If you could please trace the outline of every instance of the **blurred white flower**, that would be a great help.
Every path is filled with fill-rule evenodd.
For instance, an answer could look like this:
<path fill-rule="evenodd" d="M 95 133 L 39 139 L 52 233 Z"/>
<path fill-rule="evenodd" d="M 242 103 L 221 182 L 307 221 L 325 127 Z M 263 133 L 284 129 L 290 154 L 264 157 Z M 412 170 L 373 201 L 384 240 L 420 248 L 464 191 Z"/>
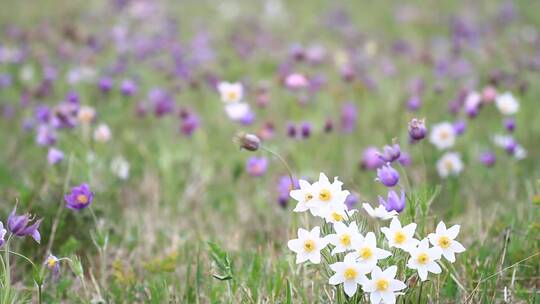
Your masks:
<path fill-rule="evenodd" d="M 94 119 L 96 115 L 96 112 L 94 108 L 89 106 L 84 105 L 79 108 L 78 115 L 78 119 L 81 123 L 86 124 L 90 124 Z"/>
<path fill-rule="evenodd" d="M 441 178 L 445 178 L 451 175 L 458 175 L 463 169 L 463 164 L 460 157 L 459 153 L 453 152 L 447 152 L 437 161 L 436 166 L 438 173 Z"/>
<path fill-rule="evenodd" d="M 518 112 L 519 108 L 519 103 L 515 98 L 510 92 L 506 92 L 496 97 L 496 105 L 499 111 L 504 115 L 512 115 Z"/>
<path fill-rule="evenodd" d="M 219 92 L 222 100 L 225 103 L 236 103 L 241 101 L 243 97 L 243 88 L 242 84 L 238 82 L 234 83 L 224 82 L 220 82 L 217 86 Z"/>
<path fill-rule="evenodd" d="M 362 208 L 367 212 L 370 217 L 379 219 L 384 220 L 388 220 L 393 218 L 399 214 L 394 210 L 390 211 L 390 212 L 386 210 L 386 208 L 382 205 L 380 205 L 374 209 L 371 205 L 367 203 L 363 203 Z"/>
<path fill-rule="evenodd" d="M 452 124 L 448 122 L 442 122 L 432 126 L 432 130 L 429 138 L 430 142 L 434 145 L 440 150 L 452 147 L 455 142 L 455 132 L 454 128 Z"/>
<path fill-rule="evenodd" d="M 34 73 L 34 69 L 31 65 L 27 64 L 23 66 L 20 71 L 19 78 L 21 81 L 22 82 L 27 84 L 31 82 L 34 78 L 35 72 Z"/>
<path fill-rule="evenodd" d="M 110 129 L 107 125 L 102 123 L 103 124 L 98 125 L 96 129 L 94 131 L 94 140 L 101 143 L 105 143 L 109 141 L 111 137 L 111 133 Z"/>
<path fill-rule="evenodd" d="M 129 162 L 123 157 L 121 156 L 117 156 L 112 160 L 111 165 L 111 169 L 112 173 L 122 180 L 126 180 L 129 176 L 130 166 Z"/>

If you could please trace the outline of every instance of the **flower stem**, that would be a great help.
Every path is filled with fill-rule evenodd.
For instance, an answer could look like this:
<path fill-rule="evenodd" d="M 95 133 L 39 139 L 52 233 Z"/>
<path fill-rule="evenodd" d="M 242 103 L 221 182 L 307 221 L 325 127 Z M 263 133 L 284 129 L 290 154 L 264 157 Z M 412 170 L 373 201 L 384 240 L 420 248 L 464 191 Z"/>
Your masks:
<path fill-rule="evenodd" d="M 9 295 L 9 290 L 11 287 L 10 266 L 9 254 L 10 252 L 9 250 L 11 238 L 12 238 L 12 234 L 10 233 L 5 244 L 4 254 L 6 255 L 4 256 L 5 262 L 5 275 L 4 288 L 5 290 L 3 299 L 3 303 L 6 303 L 8 299 Z"/>
<path fill-rule="evenodd" d="M 265 151 L 271 154 L 277 158 L 286 168 L 288 172 L 288 175 L 290 179 L 291 185 L 291 187 L 294 187 L 295 183 L 291 169 L 285 160 L 277 153 L 269 149 L 262 145 L 261 144 L 260 148 Z"/>

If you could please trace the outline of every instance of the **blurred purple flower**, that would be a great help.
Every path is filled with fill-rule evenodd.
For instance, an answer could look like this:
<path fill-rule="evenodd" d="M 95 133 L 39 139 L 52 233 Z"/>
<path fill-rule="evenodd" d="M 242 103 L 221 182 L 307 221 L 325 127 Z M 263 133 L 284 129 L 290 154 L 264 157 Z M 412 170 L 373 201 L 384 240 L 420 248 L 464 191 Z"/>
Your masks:
<path fill-rule="evenodd" d="M 400 157 L 401 152 L 399 144 L 396 143 L 392 145 L 387 145 L 383 147 L 383 152 L 378 154 L 380 155 L 379 156 L 384 163 L 390 163 L 396 160 Z"/>
<path fill-rule="evenodd" d="M 126 79 L 124 80 L 123 80 L 120 86 L 120 91 L 122 95 L 129 97 L 129 96 L 133 96 L 138 91 L 138 87 L 136 83 L 132 80 L 130 79 Z"/>
<path fill-rule="evenodd" d="M 277 189 L 278 191 L 278 202 L 280 206 L 284 208 L 286 207 L 289 200 L 289 195 L 291 190 L 299 188 L 299 184 L 297 179 L 293 180 L 294 184 L 291 184 L 291 181 L 289 176 L 288 175 L 284 175 L 279 178 Z"/>
<path fill-rule="evenodd" d="M 251 111 L 250 111 L 246 113 L 246 115 L 240 119 L 240 123 L 243 125 L 247 126 L 252 125 L 255 121 L 256 116 L 255 112 Z"/>
<path fill-rule="evenodd" d="M 398 161 L 402 166 L 406 167 L 411 165 L 411 159 L 410 155 L 406 152 L 401 152 L 399 159 L 398 157 Z"/>
<path fill-rule="evenodd" d="M 39 125 L 36 131 L 37 132 L 36 136 L 36 140 L 37 144 L 41 146 L 45 146 L 52 145 L 56 143 L 57 137 L 55 131 L 49 126 L 44 124 L 40 124 L 42 125 Z"/>
<path fill-rule="evenodd" d="M 300 127 L 302 139 L 303 138 L 305 139 L 310 137 L 311 136 L 311 132 L 312 128 L 310 123 L 308 122 L 303 122 Z"/>
<path fill-rule="evenodd" d="M 350 133 L 354 131 L 356 127 L 357 123 L 358 114 L 357 113 L 357 108 L 355 104 L 351 102 L 344 103 L 341 109 L 341 130 L 346 133 Z"/>
<path fill-rule="evenodd" d="M 99 90 L 104 93 L 108 93 L 112 88 L 114 83 L 112 78 L 106 76 L 101 78 L 100 77 L 98 84 Z"/>
<path fill-rule="evenodd" d="M 355 205 L 359 202 L 359 196 L 355 193 L 350 193 L 347 197 L 345 201 L 345 205 L 346 205 L 348 210 L 349 210 L 353 209 Z"/>
<path fill-rule="evenodd" d="M 491 167 L 495 164 L 496 160 L 496 154 L 490 151 L 487 151 L 480 154 L 479 159 L 481 163 L 487 167 Z"/>
<path fill-rule="evenodd" d="M 296 138 L 297 134 L 297 130 L 295 124 L 291 122 L 290 122 L 288 123 L 287 124 L 287 135 L 292 138 Z"/>
<path fill-rule="evenodd" d="M 459 120 L 455 122 L 454 121 L 453 126 L 454 130 L 456 135 L 461 135 L 466 131 L 467 125 L 465 121 L 463 120 Z"/>
<path fill-rule="evenodd" d="M 384 164 L 384 163 L 380 158 L 378 149 L 374 147 L 369 147 L 364 150 L 361 163 L 361 167 L 362 169 L 373 170 L 378 168 Z"/>
<path fill-rule="evenodd" d="M 516 126 L 515 121 L 513 118 L 508 118 L 504 120 L 504 126 L 507 131 L 511 133 L 514 132 Z"/>
<path fill-rule="evenodd" d="M 193 112 L 189 111 L 185 115 L 181 115 L 181 124 L 180 129 L 183 135 L 190 136 L 196 131 L 200 124 L 198 116 Z"/>
<path fill-rule="evenodd" d="M 246 163 L 246 171 L 247 171 L 249 175 L 256 177 L 262 176 L 266 173 L 268 166 L 268 159 L 264 157 L 259 157 L 253 156 L 248 159 Z"/>
<path fill-rule="evenodd" d="M 56 164 L 60 162 L 64 159 L 64 153 L 60 150 L 53 147 L 52 147 L 50 148 L 49 148 L 47 156 L 48 163 L 52 165 Z"/>
<path fill-rule="evenodd" d="M 422 140 L 426 136 L 427 132 L 427 130 L 424 119 L 420 119 L 414 118 L 409 122 L 408 126 L 408 130 L 409 136 L 411 140 L 416 141 Z"/>
<path fill-rule="evenodd" d="M 411 111 L 418 111 L 420 108 L 422 104 L 422 103 L 421 99 L 419 95 L 411 95 L 407 101 L 407 109 L 409 109 Z"/>
<path fill-rule="evenodd" d="M 88 185 L 85 183 L 81 184 L 72 188 L 70 193 L 64 196 L 64 199 L 66 203 L 66 207 L 73 210 L 78 210 L 83 209 L 89 206 L 92 202 L 93 198 L 93 194 L 90 190 Z"/>
<path fill-rule="evenodd" d="M 38 243 L 40 243 L 41 238 L 40 234 L 38 230 L 42 219 L 34 220 L 36 218 L 27 213 L 23 215 L 17 215 L 16 212 L 17 207 L 15 207 L 11 213 L 8 218 L 8 228 L 10 232 L 19 237 L 30 236 Z M 33 225 L 30 223 L 34 221 Z"/>
<path fill-rule="evenodd" d="M 51 117 L 51 112 L 50 108 L 46 105 L 39 105 L 35 107 L 34 115 L 37 121 L 41 123 L 48 123 Z"/>

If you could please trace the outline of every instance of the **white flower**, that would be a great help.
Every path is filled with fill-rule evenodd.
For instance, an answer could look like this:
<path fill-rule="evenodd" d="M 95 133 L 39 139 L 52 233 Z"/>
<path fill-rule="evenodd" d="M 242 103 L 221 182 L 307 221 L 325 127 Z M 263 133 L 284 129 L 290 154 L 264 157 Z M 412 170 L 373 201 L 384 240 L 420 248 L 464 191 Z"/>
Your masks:
<path fill-rule="evenodd" d="M 242 119 L 248 115 L 250 111 L 250 108 L 248 104 L 243 102 L 238 102 L 236 103 L 226 104 L 225 106 L 225 110 L 230 119 L 234 121 L 237 121 Z"/>
<path fill-rule="evenodd" d="M 348 210 L 348 208 L 344 203 L 342 204 L 338 204 L 329 206 L 327 210 L 326 214 L 323 215 L 327 223 L 332 223 L 334 224 L 338 222 L 342 222 L 344 220 L 349 220 L 350 216 L 352 216 L 357 211 L 356 209 Z"/>
<path fill-rule="evenodd" d="M 293 239 L 288 242 L 288 248 L 297 254 L 296 261 L 297 264 L 302 263 L 308 260 L 314 264 L 319 264 L 321 259 L 320 251 L 325 247 L 326 247 L 328 243 L 326 239 L 320 237 L 320 227 L 316 226 L 310 231 L 300 228 L 298 230 L 298 239 Z"/>
<path fill-rule="evenodd" d="M 351 297 L 355 294 L 357 290 L 358 284 L 362 284 L 366 283 L 367 279 L 366 275 L 371 270 L 357 263 L 355 257 L 348 253 L 345 257 L 343 262 L 339 262 L 329 265 L 330 267 L 335 273 L 329 280 L 329 284 L 333 285 L 337 285 L 343 283 L 344 290 L 347 295 Z"/>
<path fill-rule="evenodd" d="M 437 161 L 436 166 L 438 173 L 441 178 L 445 178 L 451 175 L 458 175 L 463 169 L 463 164 L 460 157 L 459 153 L 453 152 L 446 153 Z"/>
<path fill-rule="evenodd" d="M 84 106 L 84 105 L 80 107 L 78 113 L 77 112 L 78 118 L 78 119 L 81 123 L 88 124 L 92 122 L 94 120 L 96 113 L 95 109 L 89 106 Z"/>
<path fill-rule="evenodd" d="M 0 220 L 0 247 L 2 247 L 5 241 L 4 239 L 5 235 L 7 232 L 7 231 L 4 227 L 2 222 Z"/>
<path fill-rule="evenodd" d="M 370 302 L 373 304 L 378 304 L 382 303 L 387 304 L 395 304 L 396 300 L 396 291 L 404 290 L 407 286 L 401 281 L 394 279 L 397 271 L 397 266 L 389 266 L 386 270 L 382 271 L 378 266 L 375 266 L 371 274 L 371 279 L 366 281 L 362 286 L 362 287 L 365 292 L 370 294 Z"/>
<path fill-rule="evenodd" d="M 34 68 L 30 65 L 27 64 L 22 67 L 20 71 L 19 77 L 21 81 L 22 82 L 27 84 L 33 81 L 35 73 L 34 72 Z"/>
<path fill-rule="evenodd" d="M 408 252 L 410 250 L 416 247 L 419 241 L 413 237 L 414 235 L 416 227 L 416 223 L 412 223 L 402 227 L 400 222 L 395 216 L 391 222 L 389 227 L 385 227 L 381 228 L 381 230 L 387 239 L 390 247 L 394 247 L 399 248 Z"/>
<path fill-rule="evenodd" d="M 310 204 L 314 197 L 314 190 L 311 184 L 304 180 L 299 180 L 300 189 L 295 189 L 290 191 L 290 196 L 298 202 L 293 212 L 304 212 L 310 209 Z"/>
<path fill-rule="evenodd" d="M 500 134 L 497 134 L 493 136 L 493 143 L 497 146 L 502 148 L 506 148 L 510 145 L 514 144 L 515 142 L 512 136 Z"/>
<path fill-rule="evenodd" d="M 312 185 L 315 190 L 315 194 L 313 200 L 313 214 L 319 216 L 324 217 L 332 207 L 332 205 L 339 205 L 344 204 L 345 201 L 350 192 L 346 190 L 342 190 L 343 183 L 341 182 L 335 176 L 333 183 L 330 183 L 329 179 L 324 173 L 320 173 L 319 180 Z"/>
<path fill-rule="evenodd" d="M 126 180 L 129 176 L 130 165 L 129 164 L 127 160 L 121 156 L 117 156 L 112 160 L 111 165 L 111 169 L 112 173 L 122 180 Z"/>
<path fill-rule="evenodd" d="M 399 214 L 394 210 L 390 211 L 390 212 L 386 210 L 386 209 L 383 205 L 379 205 L 377 208 L 373 209 L 371 205 L 366 203 L 363 203 L 363 209 L 367 212 L 369 216 L 373 218 L 377 218 L 383 220 L 387 220 L 393 218 Z"/>
<path fill-rule="evenodd" d="M 447 230 L 445 225 L 441 220 L 436 228 L 436 232 L 428 235 L 428 239 L 433 246 L 437 246 L 442 249 L 442 254 L 445 258 L 447 260 L 452 263 L 455 262 L 455 253 L 460 253 L 465 251 L 465 248 L 459 242 L 455 241 L 455 239 L 459 233 L 460 227 L 459 225 L 455 225 L 448 229 Z"/>
<path fill-rule="evenodd" d="M 440 150 L 452 147 L 455 142 L 455 132 L 452 124 L 448 122 L 442 122 L 432 126 L 432 132 L 431 130 L 429 141 L 434 145 Z"/>
<path fill-rule="evenodd" d="M 426 280 L 429 272 L 437 274 L 441 273 L 442 270 L 436 261 L 441 258 L 442 251 L 440 247 L 435 247 L 429 248 L 429 244 L 428 239 L 423 239 L 419 244 L 417 248 L 412 249 L 410 252 L 411 256 L 408 261 L 407 266 L 412 269 L 416 269 L 422 282 Z"/>
<path fill-rule="evenodd" d="M 353 244 L 354 250 L 355 250 L 352 254 L 358 261 L 360 264 L 364 265 L 370 269 L 373 269 L 376 265 L 378 260 L 387 258 L 392 255 L 389 251 L 377 248 L 376 237 L 373 232 L 368 232 L 366 236 L 360 242 Z"/>
<path fill-rule="evenodd" d="M 111 137 L 111 132 L 109 128 L 106 124 L 100 124 L 94 131 L 94 138 L 97 142 L 104 143 L 109 141 Z"/>
<path fill-rule="evenodd" d="M 236 83 L 220 82 L 217 87 L 219 92 L 221 96 L 222 101 L 226 103 L 236 103 L 242 100 L 243 96 L 243 87 L 241 83 Z"/>
<path fill-rule="evenodd" d="M 353 222 L 348 226 L 342 222 L 338 222 L 333 225 L 334 229 L 336 233 L 327 235 L 326 238 L 331 244 L 335 246 L 331 253 L 332 255 L 343 252 L 353 250 L 353 244 L 360 242 L 363 238 L 359 232 L 356 222 Z"/>
<path fill-rule="evenodd" d="M 85 82 L 92 82 L 94 79 L 96 75 L 96 71 L 94 69 L 87 66 L 82 66 L 78 67 L 75 67 L 69 70 L 67 74 L 67 82 L 70 84 L 75 84 Z"/>
<path fill-rule="evenodd" d="M 499 111 L 504 115 L 512 115 L 518 112 L 519 108 L 519 104 L 518 102 L 513 95 L 509 92 L 505 92 L 505 93 L 497 96 L 496 101 L 496 105 Z"/>
<path fill-rule="evenodd" d="M 515 149 L 514 152 L 514 156 L 517 160 L 521 160 L 527 157 L 527 150 L 522 146 L 518 144 Z"/>

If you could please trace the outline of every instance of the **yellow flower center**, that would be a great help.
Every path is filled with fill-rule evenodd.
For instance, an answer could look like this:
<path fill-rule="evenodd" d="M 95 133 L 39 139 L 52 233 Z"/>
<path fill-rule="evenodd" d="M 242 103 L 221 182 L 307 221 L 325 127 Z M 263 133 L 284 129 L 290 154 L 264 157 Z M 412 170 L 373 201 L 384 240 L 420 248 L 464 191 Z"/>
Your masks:
<path fill-rule="evenodd" d="M 77 202 L 79 202 L 81 204 L 87 204 L 88 202 L 88 197 L 86 195 L 80 194 L 76 197 Z"/>
<path fill-rule="evenodd" d="M 446 162 L 445 160 L 445 166 L 448 170 L 452 170 L 454 166 L 453 162 L 451 160 L 447 160 Z"/>
<path fill-rule="evenodd" d="M 340 238 L 340 243 L 344 246 L 350 246 L 351 242 L 351 238 L 349 234 L 343 234 Z"/>
<path fill-rule="evenodd" d="M 397 231 L 394 236 L 394 241 L 395 243 L 400 245 L 404 243 L 406 241 L 407 237 L 403 231 Z"/>
<path fill-rule="evenodd" d="M 331 217 L 334 221 L 339 222 L 341 222 L 343 220 L 343 216 L 340 214 L 336 212 L 333 212 L 331 215 Z"/>
<path fill-rule="evenodd" d="M 352 280 L 356 278 L 358 274 L 355 268 L 350 267 L 345 269 L 344 274 L 345 279 L 350 280 Z"/>
<path fill-rule="evenodd" d="M 445 131 L 441 131 L 439 135 L 440 135 L 440 139 L 443 140 L 445 140 L 449 138 L 450 136 L 449 132 Z"/>
<path fill-rule="evenodd" d="M 385 279 L 381 278 L 382 279 L 378 279 L 375 284 L 376 284 L 376 289 L 379 291 L 386 291 L 389 287 L 389 281 Z"/>
<path fill-rule="evenodd" d="M 304 243 L 304 250 L 309 253 L 310 252 L 314 251 L 315 249 L 315 242 L 312 240 L 306 240 Z"/>
<path fill-rule="evenodd" d="M 304 197 L 304 202 L 307 202 L 311 200 L 312 198 L 313 200 L 313 195 L 310 193 L 306 193 Z"/>
<path fill-rule="evenodd" d="M 451 244 L 451 240 L 446 236 L 441 236 L 438 241 L 438 245 L 442 248 L 445 249 L 449 248 Z"/>
<path fill-rule="evenodd" d="M 56 260 L 54 258 L 50 257 L 47 262 L 49 268 L 53 268 L 56 264 Z"/>
<path fill-rule="evenodd" d="M 417 260 L 419 264 L 423 264 L 424 265 L 428 263 L 430 259 L 427 253 L 420 253 L 417 258 Z"/>
<path fill-rule="evenodd" d="M 359 250 L 359 256 L 363 259 L 365 260 L 371 258 L 373 256 L 373 252 L 369 247 L 365 247 Z"/>
<path fill-rule="evenodd" d="M 227 91 L 226 97 L 227 95 L 227 100 L 230 101 L 235 101 L 238 97 L 238 95 L 236 91 L 229 91 L 228 93 Z"/>
<path fill-rule="evenodd" d="M 322 189 L 319 193 L 319 199 L 322 201 L 327 202 L 331 200 L 331 192 L 327 189 Z"/>

